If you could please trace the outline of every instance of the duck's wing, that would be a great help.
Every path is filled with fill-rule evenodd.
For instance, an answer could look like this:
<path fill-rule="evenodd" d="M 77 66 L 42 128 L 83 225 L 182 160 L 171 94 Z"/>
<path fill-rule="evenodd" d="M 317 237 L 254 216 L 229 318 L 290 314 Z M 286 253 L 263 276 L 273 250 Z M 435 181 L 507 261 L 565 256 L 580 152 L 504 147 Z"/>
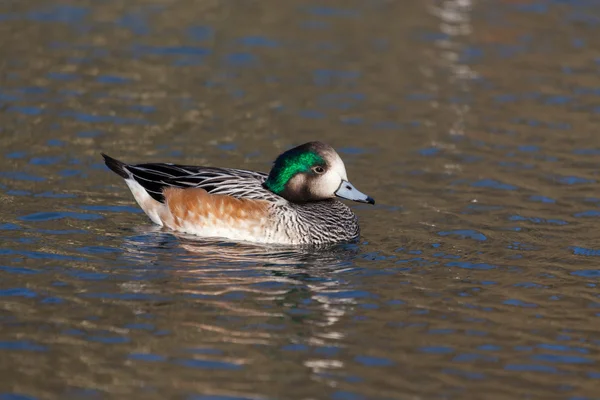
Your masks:
<path fill-rule="evenodd" d="M 127 164 L 106 155 L 102 154 L 108 167 L 126 180 L 130 179 L 134 180 L 146 190 L 151 197 L 160 202 L 164 202 L 163 190 L 169 187 L 182 188 L 201 188 L 212 194 L 219 194 L 228 195 L 238 198 L 257 199 L 278 202 L 281 198 L 263 187 L 263 183 L 268 178 L 266 173 L 237 169 L 180 165 L 169 163 L 149 163 L 133 165 Z"/>

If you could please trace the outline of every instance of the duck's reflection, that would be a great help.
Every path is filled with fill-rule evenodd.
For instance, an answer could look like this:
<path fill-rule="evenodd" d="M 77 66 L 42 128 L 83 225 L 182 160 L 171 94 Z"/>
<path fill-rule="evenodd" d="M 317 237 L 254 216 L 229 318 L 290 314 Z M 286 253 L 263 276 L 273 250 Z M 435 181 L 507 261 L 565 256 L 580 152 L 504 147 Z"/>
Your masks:
<path fill-rule="evenodd" d="M 154 270 L 161 268 L 168 269 L 170 278 L 161 281 L 162 290 L 169 290 L 185 301 L 197 304 L 197 314 L 185 316 L 178 324 L 194 332 L 199 342 L 211 337 L 218 337 L 219 342 L 234 345 L 265 345 L 271 347 L 294 343 L 306 346 L 337 346 L 346 334 L 339 321 L 356 306 L 357 299 L 347 295 L 356 289 L 354 282 L 343 279 L 352 275 L 344 273 L 355 268 L 354 261 L 360 251 L 360 245 L 350 244 L 322 247 L 296 247 L 268 246 L 225 242 L 151 230 L 125 238 L 123 257 L 137 265 Z M 315 374 L 322 374 L 326 368 L 339 368 L 344 365 L 340 359 L 307 357 L 302 363 Z"/>
<path fill-rule="evenodd" d="M 250 266 L 274 267 L 279 266 L 285 267 L 285 275 L 296 272 L 302 275 L 302 271 L 315 273 L 319 270 L 331 271 L 352 265 L 352 261 L 360 251 L 359 245 L 353 244 L 294 246 L 267 245 L 237 242 L 232 242 L 216 239 L 202 238 L 170 231 L 166 232 L 157 227 L 136 228 L 137 234 L 125 238 L 123 245 L 125 251 L 124 257 L 134 261 L 142 261 L 165 262 L 175 268 L 179 267 L 190 269 L 195 265 L 200 268 L 209 267 L 231 267 L 239 269 Z"/>

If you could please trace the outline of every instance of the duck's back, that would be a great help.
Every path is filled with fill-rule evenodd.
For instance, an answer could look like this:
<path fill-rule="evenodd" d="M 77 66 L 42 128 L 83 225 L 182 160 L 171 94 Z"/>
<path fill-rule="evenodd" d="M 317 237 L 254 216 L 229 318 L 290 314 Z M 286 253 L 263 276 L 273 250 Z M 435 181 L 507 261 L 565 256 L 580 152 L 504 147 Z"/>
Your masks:
<path fill-rule="evenodd" d="M 264 188 L 263 184 L 267 178 L 267 174 L 260 172 L 239 169 L 181 165 L 166 163 L 151 163 L 132 165 L 123 163 L 108 156 L 104 155 L 108 167 L 127 180 L 132 180 L 144 188 L 153 199 L 163 203 L 165 199 L 163 193 L 166 188 L 197 188 L 202 189 L 211 194 L 220 194 L 232 196 L 238 198 L 261 199 L 273 201 L 278 197 Z"/>

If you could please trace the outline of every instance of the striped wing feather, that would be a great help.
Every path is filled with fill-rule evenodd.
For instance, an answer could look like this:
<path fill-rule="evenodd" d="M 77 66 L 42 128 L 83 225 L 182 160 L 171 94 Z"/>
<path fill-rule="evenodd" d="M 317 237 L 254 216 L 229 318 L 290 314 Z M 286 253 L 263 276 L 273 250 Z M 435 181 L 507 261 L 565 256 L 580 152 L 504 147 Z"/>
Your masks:
<path fill-rule="evenodd" d="M 267 190 L 262 185 L 267 178 L 267 174 L 258 172 L 236 169 L 176 165 L 168 163 L 148 163 L 150 164 L 127 165 L 126 168 L 134 179 L 156 200 L 164 202 L 163 190 L 168 187 L 183 188 L 201 188 L 212 194 L 219 194 L 228 195 L 238 198 L 258 199 L 276 202 L 281 198 Z"/>

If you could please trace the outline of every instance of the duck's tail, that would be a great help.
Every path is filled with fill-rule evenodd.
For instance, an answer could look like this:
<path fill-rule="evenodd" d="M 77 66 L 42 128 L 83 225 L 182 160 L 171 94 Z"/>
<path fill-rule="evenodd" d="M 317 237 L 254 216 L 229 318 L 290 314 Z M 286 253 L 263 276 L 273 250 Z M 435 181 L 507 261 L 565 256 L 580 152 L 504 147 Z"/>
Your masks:
<path fill-rule="evenodd" d="M 101 153 L 108 168 L 123 178 L 128 186 L 137 202 L 142 209 L 154 223 L 162 226 L 163 222 L 161 216 L 166 208 L 164 204 L 160 200 L 162 197 L 162 192 L 150 192 L 150 189 L 136 180 L 134 174 L 130 169 L 133 167 L 128 164 L 124 163 L 105 154 Z M 157 198 L 156 196 L 161 196 Z"/>
<path fill-rule="evenodd" d="M 120 176 L 125 179 L 131 179 L 131 174 L 126 168 L 128 165 L 103 153 L 101 153 L 104 159 L 106 166 L 114 172 Z"/>

